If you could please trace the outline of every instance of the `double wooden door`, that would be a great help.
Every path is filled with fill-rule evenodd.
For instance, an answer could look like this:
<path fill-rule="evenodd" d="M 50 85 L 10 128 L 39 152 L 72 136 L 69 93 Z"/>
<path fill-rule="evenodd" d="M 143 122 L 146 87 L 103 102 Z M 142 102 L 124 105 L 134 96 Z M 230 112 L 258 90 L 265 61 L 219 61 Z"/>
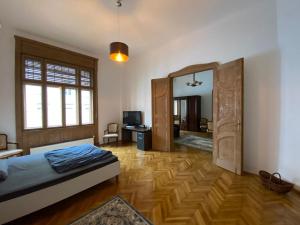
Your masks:
<path fill-rule="evenodd" d="M 213 99 L 213 118 L 214 124 L 213 145 L 213 159 L 215 164 L 237 174 L 242 174 L 243 144 L 243 87 L 244 61 L 242 58 L 228 63 L 220 65 L 215 68 L 210 68 L 214 70 Z M 154 150 L 167 151 L 171 151 L 173 143 L 173 123 L 172 112 L 173 106 L 172 95 L 172 79 L 168 77 L 169 78 L 156 79 L 152 80 L 152 124 L 153 134 L 152 145 Z"/>

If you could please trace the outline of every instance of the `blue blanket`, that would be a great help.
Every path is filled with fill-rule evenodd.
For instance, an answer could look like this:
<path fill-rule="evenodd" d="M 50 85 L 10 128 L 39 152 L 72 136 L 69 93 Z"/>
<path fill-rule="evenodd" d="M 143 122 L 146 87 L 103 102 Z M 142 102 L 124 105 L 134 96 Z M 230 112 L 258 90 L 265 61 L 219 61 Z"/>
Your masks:
<path fill-rule="evenodd" d="M 93 145 L 89 144 L 85 144 L 77 146 L 71 147 L 55 150 L 47 152 L 44 155 L 52 167 L 56 172 L 61 173 L 66 172 L 78 167 L 94 163 L 105 159 L 111 156 L 113 154 L 109 151 L 106 151 L 98 148 Z"/>

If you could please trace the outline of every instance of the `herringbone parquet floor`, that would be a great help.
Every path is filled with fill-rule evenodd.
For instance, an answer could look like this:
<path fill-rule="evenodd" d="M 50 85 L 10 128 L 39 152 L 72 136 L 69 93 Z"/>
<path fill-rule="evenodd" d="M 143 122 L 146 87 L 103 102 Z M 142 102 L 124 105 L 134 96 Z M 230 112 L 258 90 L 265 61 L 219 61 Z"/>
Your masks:
<path fill-rule="evenodd" d="M 60 224 L 67 224 L 113 196 L 118 194 L 128 201 L 156 225 L 267 225 L 271 224 L 278 225 L 300 225 L 300 197 L 297 192 L 292 192 L 287 195 L 279 195 L 265 189 L 260 183 L 259 177 L 254 175 L 237 176 L 212 164 L 212 157 L 210 153 L 191 149 L 181 146 L 179 151 L 168 153 L 149 151 L 137 151 L 135 144 L 117 147 L 106 147 L 119 157 L 121 164 L 121 173 L 118 184 L 115 180 L 107 181 L 86 191 L 52 206 L 18 220 L 13 224 L 41 224 L 45 225 Z"/>

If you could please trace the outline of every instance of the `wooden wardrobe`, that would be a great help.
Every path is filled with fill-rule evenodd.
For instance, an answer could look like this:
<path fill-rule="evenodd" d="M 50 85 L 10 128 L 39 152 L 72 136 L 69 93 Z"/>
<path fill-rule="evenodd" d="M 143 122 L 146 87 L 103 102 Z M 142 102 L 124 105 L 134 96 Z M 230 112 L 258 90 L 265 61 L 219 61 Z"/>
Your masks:
<path fill-rule="evenodd" d="M 196 96 L 187 96 L 175 97 L 174 100 L 175 101 L 177 100 L 179 104 L 178 105 L 179 109 L 178 110 L 178 115 L 180 123 L 180 128 L 181 130 L 192 131 L 196 132 L 200 131 L 201 108 L 201 96 L 200 96 L 194 95 Z"/>

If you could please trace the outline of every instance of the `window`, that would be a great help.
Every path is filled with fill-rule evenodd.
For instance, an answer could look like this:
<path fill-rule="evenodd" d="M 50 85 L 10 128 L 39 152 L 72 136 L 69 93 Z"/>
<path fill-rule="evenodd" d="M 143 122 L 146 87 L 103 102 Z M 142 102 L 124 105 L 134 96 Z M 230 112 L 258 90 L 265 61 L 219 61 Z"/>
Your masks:
<path fill-rule="evenodd" d="M 24 113 L 25 117 L 24 122 L 25 129 L 31 129 L 42 128 L 43 125 L 42 120 L 42 87 L 39 85 L 34 85 L 26 84 L 24 90 Z"/>
<path fill-rule="evenodd" d="M 96 144 L 99 139 L 98 130 L 97 103 L 96 99 L 97 95 L 97 79 L 98 59 L 90 56 L 26 38 L 15 36 L 15 101 L 16 135 L 18 146 L 28 153 L 30 149 L 35 146 L 40 146 L 87 138 L 93 136 Z"/>
<path fill-rule="evenodd" d="M 174 104 L 173 115 L 177 116 L 178 114 L 178 100 L 174 100 Z"/>
<path fill-rule="evenodd" d="M 23 74 L 24 100 L 24 129 L 35 129 L 46 128 L 63 127 L 83 125 L 93 124 L 94 122 L 93 116 L 94 112 L 93 107 L 93 91 L 94 91 L 92 83 L 93 77 L 90 71 L 75 66 L 63 65 L 43 59 L 27 57 L 25 57 L 23 61 L 24 70 Z M 81 110 L 79 112 L 79 106 Z"/>
<path fill-rule="evenodd" d="M 82 124 L 92 124 L 93 122 L 93 118 L 92 114 L 93 110 L 92 105 L 92 92 L 89 90 L 82 90 L 81 93 L 81 108 L 82 120 Z"/>
<path fill-rule="evenodd" d="M 61 87 L 55 87 L 47 86 L 47 127 L 58 127 L 62 126 L 62 92 Z"/>
<path fill-rule="evenodd" d="M 65 91 L 65 110 L 66 126 L 72 126 L 77 125 L 79 124 L 78 105 L 78 93 L 77 89 L 71 88 L 66 88 Z"/>

